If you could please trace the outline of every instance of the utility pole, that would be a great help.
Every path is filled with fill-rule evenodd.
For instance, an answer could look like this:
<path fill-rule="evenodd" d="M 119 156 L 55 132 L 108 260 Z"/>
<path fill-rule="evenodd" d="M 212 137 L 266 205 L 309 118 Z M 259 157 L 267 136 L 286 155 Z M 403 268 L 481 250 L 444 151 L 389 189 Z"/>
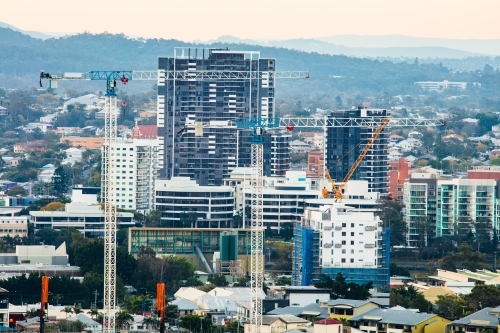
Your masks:
<path fill-rule="evenodd" d="M 94 304 L 94 308 L 97 308 L 97 297 L 99 294 L 97 290 L 95 290 L 94 293 L 95 299 Z"/>

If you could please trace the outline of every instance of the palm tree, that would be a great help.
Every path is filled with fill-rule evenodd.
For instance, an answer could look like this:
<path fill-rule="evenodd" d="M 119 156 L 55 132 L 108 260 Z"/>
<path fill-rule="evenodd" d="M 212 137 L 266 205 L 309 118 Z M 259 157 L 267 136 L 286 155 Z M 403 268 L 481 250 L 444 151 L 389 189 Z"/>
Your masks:
<path fill-rule="evenodd" d="M 119 329 L 123 329 L 124 324 L 125 325 L 129 325 L 134 319 L 130 312 L 129 312 L 126 310 L 121 310 L 115 314 L 115 318 L 117 326 Z"/>
<path fill-rule="evenodd" d="M 29 308 L 26 313 L 26 318 L 32 318 L 37 316 L 37 310 L 34 308 Z"/>
<path fill-rule="evenodd" d="M 73 313 L 73 307 L 69 306 L 65 306 L 64 309 L 61 310 L 61 312 L 65 312 L 66 314 L 66 318 L 68 317 L 68 313 Z"/>
<path fill-rule="evenodd" d="M 87 314 L 91 315 L 91 318 L 94 318 L 95 315 L 96 319 L 99 314 L 99 312 L 97 308 L 98 307 L 94 307 L 90 309 L 87 313 Z"/>
<path fill-rule="evenodd" d="M 159 323 L 159 321 L 157 317 L 155 316 L 153 317 L 144 317 L 143 322 L 143 323 L 146 327 L 146 329 L 151 329 L 149 330 L 156 329 L 156 328 Z"/>
<path fill-rule="evenodd" d="M 83 308 L 82 310 L 81 306 L 77 305 L 78 306 L 73 306 L 73 313 L 78 314 L 83 312 Z"/>

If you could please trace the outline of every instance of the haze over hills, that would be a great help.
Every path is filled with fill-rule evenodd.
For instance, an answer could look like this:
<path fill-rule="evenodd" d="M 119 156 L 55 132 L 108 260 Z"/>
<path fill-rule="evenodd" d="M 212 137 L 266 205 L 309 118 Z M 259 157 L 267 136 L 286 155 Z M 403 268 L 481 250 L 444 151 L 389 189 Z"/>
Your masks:
<path fill-rule="evenodd" d="M 45 33 L 34 31 L 29 31 L 23 30 L 11 25 L 6 23 L 0 22 L 0 28 L 8 28 L 22 33 L 31 37 L 41 39 L 45 39 L 57 37 L 67 35 L 66 33 Z"/>
<path fill-rule="evenodd" d="M 395 47 L 380 47 L 376 48 L 347 46 L 339 44 L 334 44 L 317 39 L 303 39 L 275 40 L 269 41 L 241 39 L 231 36 L 224 36 L 206 43 L 214 43 L 218 42 L 229 43 L 237 43 L 267 46 L 280 47 L 308 52 L 316 52 L 321 54 L 340 55 L 344 55 L 365 58 L 387 57 L 396 58 L 402 57 L 415 58 L 454 58 L 459 59 L 476 56 L 482 56 L 483 54 L 435 46 L 405 47 L 393 46 Z"/>
<path fill-rule="evenodd" d="M 453 71 L 440 61 L 429 62 L 417 61 L 381 61 L 372 59 L 323 54 L 316 52 L 311 53 L 279 47 L 229 43 L 194 44 L 171 39 L 134 39 L 121 34 L 94 34 L 86 33 L 58 38 L 38 39 L 8 28 L 0 28 L 0 86 L 8 88 L 35 86 L 38 82 L 38 73 L 42 69 L 50 73 L 75 72 L 85 72 L 93 70 L 128 69 L 156 70 L 159 56 L 172 56 L 174 47 L 227 48 L 237 50 L 259 50 L 262 57 L 277 59 L 276 66 L 277 70 L 308 70 L 311 77 L 306 85 L 296 80 L 280 80 L 280 92 L 297 95 L 302 94 L 335 94 L 339 93 L 377 95 L 388 93 L 392 95 L 412 93 L 418 93 L 413 82 L 420 81 L 451 81 L 482 82 L 481 93 L 498 92 L 496 75 L 488 77 L 481 76 L 481 72 L 465 72 Z M 483 69 L 485 63 L 500 61 L 500 58 L 482 57 L 476 69 Z M 150 89 L 153 83 L 145 81 L 146 89 Z M 134 83 L 134 90 L 140 83 Z"/>

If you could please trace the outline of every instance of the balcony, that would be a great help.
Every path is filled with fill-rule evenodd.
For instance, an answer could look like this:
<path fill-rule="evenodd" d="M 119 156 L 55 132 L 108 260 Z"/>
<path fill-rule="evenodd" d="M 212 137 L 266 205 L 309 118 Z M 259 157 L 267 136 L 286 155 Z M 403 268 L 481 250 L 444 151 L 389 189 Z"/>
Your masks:
<path fill-rule="evenodd" d="M 367 248 L 375 248 L 375 244 L 365 244 L 364 247 Z"/>
<path fill-rule="evenodd" d="M 335 248 L 341 248 L 342 246 L 342 244 L 338 243 L 336 243 L 335 246 Z"/>
<path fill-rule="evenodd" d="M 329 231 L 332 230 L 332 226 L 325 226 L 324 229 L 325 231 Z"/>
<path fill-rule="evenodd" d="M 326 248 L 331 248 L 332 246 L 332 244 L 330 243 L 326 243 L 326 245 L 325 243 L 323 247 Z"/>
<path fill-rule="evenodd" d="M 340 226 L 336 226 L 335 229 L 337 231 L 342 230 L 342 227 Z"/>
<path fill-rule="evenodd" d="M 375 231 L 378 229 L 374 226 L 365 226 L 365 231 Z"/>

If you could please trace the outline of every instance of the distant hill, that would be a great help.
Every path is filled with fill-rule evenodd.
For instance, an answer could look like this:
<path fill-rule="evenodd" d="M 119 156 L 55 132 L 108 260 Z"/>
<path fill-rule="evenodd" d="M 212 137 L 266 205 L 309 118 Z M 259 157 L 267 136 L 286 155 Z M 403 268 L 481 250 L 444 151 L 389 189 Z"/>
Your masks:
<path fill-rule="evenodd" d="M 500 39 L 457 39 L 435 38 L 426 38 L 398 35 L 385 35 L 381 36 L 369 35 L 338 35 L 319 39 L 325 42 L 343 45 L 349 47 L 380 48 L 407 47 L 417 48 L 420 47 L 442 47 L 456 50 L 460 50 L 472 53 L 500 56 Z"/>
<path fill-rule="evenodd" d="M 319 39 L 300 39 L 278 40 L 255 40 L 241 39 L 231 36 L 223 36 L 215 40 L 210 41 L 207 43 L 215 43 L 219 42 L 226 43 L 238 43 L 277 47 L 281 47 L 308 52 L 315 52 L 323 54 L 338 55 L 344 55 L 358 57 L 371 57 L 369 58 L 383 57 L 400 58 L 398 57 L 419 58 L 444 58 L 459 59 L 476 56 L 485 55 L 478 52 L 472 52 L 440 46 L 426 46 L 422 45 L 418 46 L 399 45 L 374 47 L 345 45 L 343 39 L 335 43 Z"/>
<path fill-rule="evenodd" d="M 37 85 L 39 72 L 42 69 L 50 73 L 73 72 L 84 72 L 92 70 L 157 69 L 158 56 L 172 56 L 174 47 L 195 46 L 209 48 L 227 48 L 239 50 L 258 50 L 263 58 L 276 58 L 276 70 L 309 70 L 310 80 L 281 80 L 278 84 L 277 94 L 289 94 L 296 97 L 302 94 L 325 94 L 335 96 L 340 93 L 369 96 L 379 96 L 385 93 L 394 95 L 420 92 L 414 85 L 414 81 L 440 81 L 444 80 L 474 82 L 480 82 L 484 85 L 480 92 L 494 97 L 500 89 L 500 73 L 484 75 L 480 72 L 455 72 L 439 63 L 418 63 L 402 61 L 398 63 L 351 57 L 343 55 L 331 55 L 292 50 L 286 48 L 229 43 L 191 44 L 171 39 L 131 39 L 122 34 L 91 34 L 87 33 L 43 40 L 34 38 L 8 28 L 0 28 L 0 87 L 23 87 Z M 150 90 L 153 83 L 150 82 L 143 86 Z M 135 87 L 140 86 L 134 82 Z"/>
<path fill-rule="evenodd" d="M 34 38 L 45 39 L 56 37 L 64 34 L 59 33 L 53 34 L 47 34 L 39 32 L 33 31 L 25 31 L 13 26 L 6 23 L 0 22 L 0 28 L 8 28 L 14 31 L 17 31 Z"/>

